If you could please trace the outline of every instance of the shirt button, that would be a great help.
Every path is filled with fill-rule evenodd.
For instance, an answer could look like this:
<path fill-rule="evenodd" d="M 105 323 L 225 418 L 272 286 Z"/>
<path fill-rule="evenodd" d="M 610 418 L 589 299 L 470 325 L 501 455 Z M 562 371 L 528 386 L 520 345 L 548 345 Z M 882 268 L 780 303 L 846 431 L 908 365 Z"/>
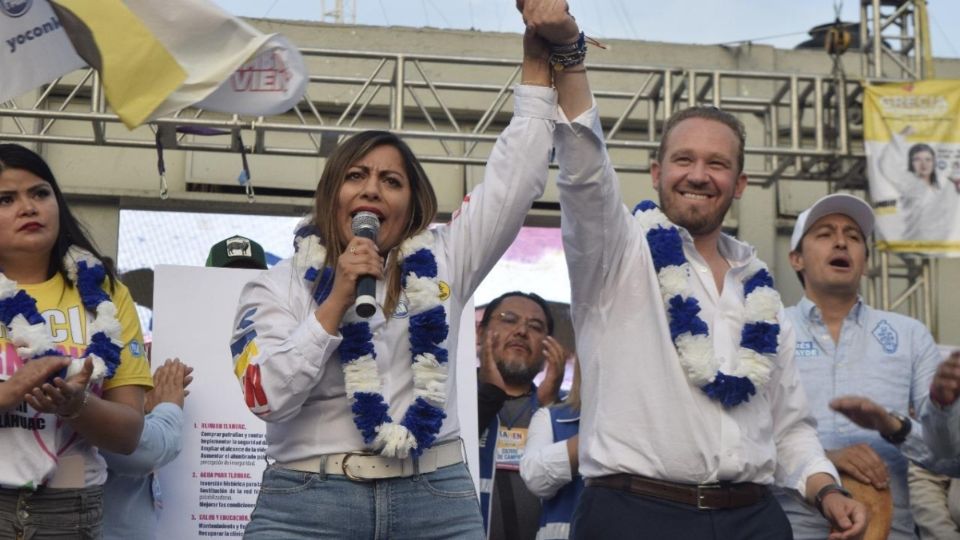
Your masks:
<path fill-rule="evenodd" d="M 707 272 L 707 268 L 702 266 L 698 266 L 698 270 L 702 273 L 706 273 Z"/>
<path fill-rule="evenodd" d="M 823 338 L 821 339 L 827 340 L 831 339 L 831 336 L 829 334 L 825 334 L 821 336 Z"/>
<path fill-rule="evenodd" d="M 22 520 L 26 520 L 30 517 L 28 512 L 24 510 L 20 510 L 19 512 L 18 510 L 18 517 Z"/>

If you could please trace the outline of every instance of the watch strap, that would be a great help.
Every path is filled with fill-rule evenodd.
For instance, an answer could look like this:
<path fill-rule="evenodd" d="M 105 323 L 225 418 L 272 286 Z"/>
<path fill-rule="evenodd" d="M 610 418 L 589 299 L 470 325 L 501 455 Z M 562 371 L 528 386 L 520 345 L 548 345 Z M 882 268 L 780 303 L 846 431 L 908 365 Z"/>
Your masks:
<path fill-rule="evenodd" d="M 854 499 L 851 493 L 840 485 L 836 483 L 830 483 L 822 487 L 817 493 L 814 500 L 816 509 L 818 510 L 821 515 L 824 515 L 823 508 L 823 500 L 826 495 L 833 492 L 837 492 L 849 498 Z"/>
<path fill-rule="evenodd" d="M 912 430 L 912 422 L 910 418 L 893 411 L 888 411 L 889 414 L 901 422 L 901 428 L 896 432 L 889 434 L 881 434 L 881 437 L 886 441 L 892 444 L 898 445 L 903 443 Z"/>

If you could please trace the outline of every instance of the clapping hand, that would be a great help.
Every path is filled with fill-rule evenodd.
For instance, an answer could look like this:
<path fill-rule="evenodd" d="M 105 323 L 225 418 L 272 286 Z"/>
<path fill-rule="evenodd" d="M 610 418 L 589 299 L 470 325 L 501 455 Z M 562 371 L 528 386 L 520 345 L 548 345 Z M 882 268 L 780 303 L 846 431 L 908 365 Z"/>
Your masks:
<path fill-rule="evenodd" d="M 165 360 L 163 365 L 156 370 L 153 376 L 154 388 L 146 394 L 144 405 L 145 412 L 149 413 L 157 404 L 166 402 L 176 404 L 182 409 L 185 397 L 191 393 L 186 388 L 193 380 L 192 374 L 193 368 L 181 362 L 179 358 Z"/>
<path fill-rule="evenodd" d="M 538 388 L 538 399 L 541 406 L 546 406 L 558 401 L 560 387 L 564 377 L 566 362 L 571 355 L 553 336 L 547 336 L 543 341 L 544 344 L 543 349 L 546 367 L 545 375 L 543 380 Z"/>
<path fill-rule="evenodd" d="M 87 387 L 93 372 L 93 360 L 89 357 L 84 360 L 82 371 L 65 380 L 57 376 L 52 383 L 44 383 L 35 387 L 24 395 L 24 399 L 29 405 L 39 412 L 58 415 L 69 418 L 76 417 L 86 402 Z"/>

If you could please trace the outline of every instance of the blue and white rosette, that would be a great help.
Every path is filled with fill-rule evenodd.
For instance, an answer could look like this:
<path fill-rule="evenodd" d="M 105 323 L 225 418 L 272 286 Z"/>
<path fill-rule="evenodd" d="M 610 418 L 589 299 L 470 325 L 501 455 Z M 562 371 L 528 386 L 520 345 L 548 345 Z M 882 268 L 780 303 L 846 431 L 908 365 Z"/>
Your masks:
<path fill-rule="evenodd" d="M 726 407 L 732 407 L 745 402 L 769 381 L 779 343 L 779 314 L 782 308 L 779 294 L 773 287 L 773 280 L 762 262 L 754 260 L 747 271 L 748 277 L 744 282 L 744 322 L 734 370 L 730 374 L 720 371 L 720 361 L 715 354 L 708 326 L 699 316 L 700 304 L 690 291 L 691 268 L 683 251 L 683 241 L 678 230 L 652 201 L 643 201 L 634 209 L 635 218 L 644 230 L 659 283 L 660 292 L 667 314 L 671 338 L 676 348 L 681 366 L 690 382 Z"/>
<path fill-rule="evenodd" d="M 436 260 L 432 250 L 432 234 L 426 230 L 402 243 L 399 249 L 402 288 L 409 308 L 409 338 L 414 384 L 414 400 L 398 424 L 388 414 L 389 407 L 382 393 L 382 383 L 376 360 L 376 353 L 369 324 L 349 309 L 340 326 L 342 341 L 338 349 L 345 382 L 346 397 L 350 400 L 355 423 L 365 442 L 383 456 L 404 458 L 410 455 L 418 456 L 433 444 L 446 416 L 444 409 L 447 396 L 448 354 L 444 345 L 449 331 L 445 309 L 442 305 Z M 311 225 L 303 225 L 298 228 L 295 241 L 294 269 L 307 281 L 315 284 L 314 298 L 318 305 L 324 301 L 332 288 L 335 272 L 325 266 L 326 251 Z"/>
<path fill-rule="evenodd" d="M 107 273 L 101 262 L 89 252 L 76 246 L 70 246 L 63 260 L 70 282 L 78 288 L 84 307 L 96 316 L 88 328 L 88 345 L 82 357 L 72 359 L 70 366 L 59 376 L 67 378 L 81 371 L 87 357 L 92 359 L 94 367 L 90 382 L 92 384 L 113 376 L 119 363 L 123 342 L 121 338 L 122 328 L 117 318 L 117 310 L 109 296 L 102 288 Z M 11 341 L 17 348 L 17 353 L 24 362 L 44 356 L 64 356 L 56 347 L 51 332 L 36 306 L 36 301 L 11 280 L 0 272 L 0 322 L 8 328 Z"/>

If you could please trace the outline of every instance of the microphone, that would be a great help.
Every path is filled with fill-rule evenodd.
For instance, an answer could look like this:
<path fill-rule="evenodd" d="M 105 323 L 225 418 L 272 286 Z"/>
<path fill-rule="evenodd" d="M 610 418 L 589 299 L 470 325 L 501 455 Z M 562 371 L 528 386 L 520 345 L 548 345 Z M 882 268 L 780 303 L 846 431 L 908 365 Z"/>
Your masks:
<path fill-rule="evenodd" d="M 361 317 L 370 319 L 376 312 L 376 281 L 374 277 L 366 275 L 360 277 L 357 282 L 356 289 L 355 312 Z M 359 237 L 368 238 L 376 243 L 380 225 L 378 215 L 368 211 L 361 211 L 353 216 L 351 228 L 354 235 Z"/>

